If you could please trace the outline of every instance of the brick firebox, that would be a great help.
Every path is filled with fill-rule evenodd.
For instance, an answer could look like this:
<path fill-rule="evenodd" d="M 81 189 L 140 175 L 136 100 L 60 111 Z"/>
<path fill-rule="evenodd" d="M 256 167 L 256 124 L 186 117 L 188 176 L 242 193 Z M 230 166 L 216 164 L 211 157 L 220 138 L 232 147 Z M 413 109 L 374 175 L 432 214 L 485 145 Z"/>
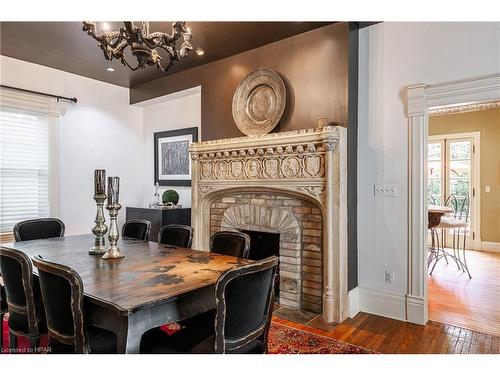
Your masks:
<path fill-rule="evenodd" d="M 313 204 L 304 200 L 294 197 L 269 193 L 240 193 L 219 197 L 212 202 L 210 210 L 210 224 L 211 234 L 221 230 L 229 230 L 242 229 L 280 234 L 279 248 L 280 262 L 280 286 L 279 303 L 291 307 L 300 308 L 318 313 L 322 312 L 322 220 L 321 210 Z"/>

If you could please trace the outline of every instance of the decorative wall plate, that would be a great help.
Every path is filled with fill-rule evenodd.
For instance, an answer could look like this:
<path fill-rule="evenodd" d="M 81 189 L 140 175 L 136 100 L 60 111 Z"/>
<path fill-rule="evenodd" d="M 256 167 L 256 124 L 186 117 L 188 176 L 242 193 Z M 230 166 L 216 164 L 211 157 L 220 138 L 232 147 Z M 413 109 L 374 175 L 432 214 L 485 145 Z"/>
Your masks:
<path fill-rule="evenodd" d="M 233 118 L 240 131 L 246 135 L 257 135 L 269 133 L 278 123 L 282 117 L 286 102 L 286 91 L 284 83 L 280 76 L 275 71 L 268 69 L 258 69 L 248 74 L 239 84 L 233 96 L 232 109 Z"/>

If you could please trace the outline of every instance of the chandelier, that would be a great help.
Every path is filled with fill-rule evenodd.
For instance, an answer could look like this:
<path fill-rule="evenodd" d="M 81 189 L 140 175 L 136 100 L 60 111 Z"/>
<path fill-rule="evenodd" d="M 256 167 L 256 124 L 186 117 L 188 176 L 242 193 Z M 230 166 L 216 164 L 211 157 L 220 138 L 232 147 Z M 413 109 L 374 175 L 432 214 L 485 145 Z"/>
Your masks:
<path fill-rule="evenodd" d="M 155 65 L 165 73 L 173 64 L 173 63 L 188 55 L 188 52 L 193 48 L 190 42 L 192 37 L 188 28 L 186 28 L 185 22 L 176 22 L 172 24 L 172 33 L 154 32 L 150 34 L 149 27 L 149 22 L 142 22 L 142 27 L 135 26 L 133 22 L 127 21 L 123 21 L 124 26 L 117 31 L 105 32 L 101 34 L 96 34 L 96 24 L 92 22 L 83 22 L 83 31 L 99 42 L 99 46 L 103 52 L 106 59 L 110 61 L 114 58 L 118 59 L 125 65 L 134 71 L 145 68 L 146 65 L 153 66 Z M 137 60 L 137 66 L 132 66 L 127 60 L 125 54 L 127 47 L 130 47 L 130 52 Z M 159 49 L 166 51 L 168 62 L 164 62 L 164 58 L 159 53 Z M 183 41 L 179 49 L 176 49 L 177 41 L 183 36 Z"/>

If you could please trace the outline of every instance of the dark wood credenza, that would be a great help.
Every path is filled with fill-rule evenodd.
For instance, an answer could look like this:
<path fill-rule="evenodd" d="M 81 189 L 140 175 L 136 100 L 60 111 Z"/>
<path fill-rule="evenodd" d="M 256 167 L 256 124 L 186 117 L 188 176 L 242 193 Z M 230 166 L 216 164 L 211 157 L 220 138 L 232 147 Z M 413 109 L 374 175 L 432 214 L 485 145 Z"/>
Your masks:
<path fill-rule="evenodd" d="M 160 207 L 156 208 L 138 207 L 126 207 L 126 220 L 135 219 L 141 219 L 151 221 L 151 229 L 149 237 L 149 240 L 153 242 L 157 242 L 159 229 L 163 226 L 169 224 L 174 224 L 191 225 L 191 208 L 164 208 Z"/>

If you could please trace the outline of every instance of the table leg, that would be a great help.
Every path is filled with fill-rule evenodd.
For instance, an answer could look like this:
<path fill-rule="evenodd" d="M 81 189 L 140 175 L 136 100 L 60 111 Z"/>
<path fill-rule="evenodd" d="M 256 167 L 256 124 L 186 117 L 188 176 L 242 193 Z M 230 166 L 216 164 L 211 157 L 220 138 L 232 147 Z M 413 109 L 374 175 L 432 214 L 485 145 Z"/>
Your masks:
<path fill-rule="evenodd" d="M 142 335 L 145 331 L 137 322 L 132 316 L 124 316 L 119 330 L 117 333 L 117 353 L 122 354 L 140 354 L 140 344 Z"/>

